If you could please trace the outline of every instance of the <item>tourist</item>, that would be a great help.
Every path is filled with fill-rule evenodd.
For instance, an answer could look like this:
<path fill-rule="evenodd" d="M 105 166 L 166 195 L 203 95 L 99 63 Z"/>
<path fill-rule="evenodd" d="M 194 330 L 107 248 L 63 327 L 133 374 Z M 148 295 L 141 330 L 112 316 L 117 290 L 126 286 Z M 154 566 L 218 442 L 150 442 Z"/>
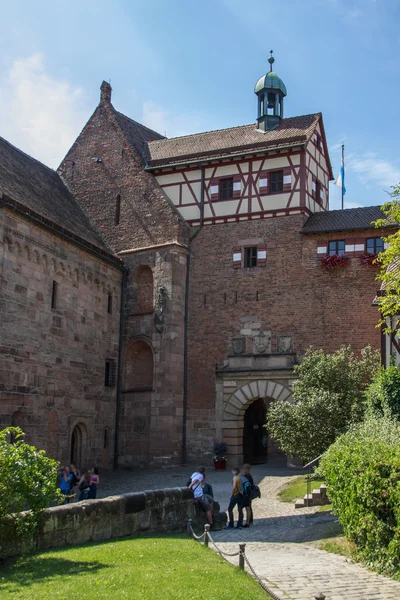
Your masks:
<path fill-rule="evenodd" d="M 237 505 L 238 511 L 238 515 L 237 528 L 242 528 L 243 524 L 243 514 L 242 503 L 243 499 L 240 493 L 240 471 L 238 467 L 234 467 L 232 470 L 233 479 L 232 480 L 232 492 L 228 508 L 229 522 L 226 528 L 234 528 L 234 519 L 233 510 Z"/>
<path fill-rule="evenodd" d="M 99 476 L 98 468 L 94 467 L 92 470 L 91 475 L 91 483 L 88 498 L 91 499 L 96 499 L 97 493 L 97 487 L 100 483 Z"/>
<path fill-rule="evenodd" d="M 214 497 L 212 485 L 207 482 L 206 481 L 206 476 L 204 475 L 202 483 L 203 493 L 203 494 L 211 504 L 212 501 L 213 503 Z"/>
<path fill-rule="evenodd" d="M 246 512 L 246 523 L 242 526 L 247 529 L 253 522 L 252 496 L 254 489 L 254 481 L 253 477 L 251 473 L 251 467 L 249 463 L 245 463 L 242 468 L 241 484 L 240 489 L 243 499 L 242 504 L 242 508 L 245 508 Z"/>
<path fill-rule="evenodd" d="M 92 476 L 90 471 L 86 471 L 81 477 L 79 483 L 79 492 L 78 501 L 80 501 L 88 499 L 89 492 L 90 490 L 91 480 L 91 476 Z"/>
<path fill-rule="evenodd" d="M 70 471 L 71 475 L 72 473 L 71 489 L 70 493 L 71 497 L 76 499 L 78 490 L 78 484 L 81 476 L 79 471 L 74 464 L 71 463 L 69 467 Z"/>
<path fill-rule="evenodd" d="M 61 492 L 65 497 L 63 504 L 68 504 L 70 501 L 70 496 L 71 484 L 73 476 L 70 472 L 69 467 L 62 467 L 60 470 L 61 481 L 60 482 L 60 488 Z"/>
<path fill-rule="evenodd" d="M 195 500 L 204 511 L 206 513 L 207 521 L 211 526 L 213 522 L 212 517 L 212 504 L 204 494 L 203 491 L 202 483 L 205 478 L 205 467 L 199 467 L 191 476 L 189 488 L 193 491 Z"/>

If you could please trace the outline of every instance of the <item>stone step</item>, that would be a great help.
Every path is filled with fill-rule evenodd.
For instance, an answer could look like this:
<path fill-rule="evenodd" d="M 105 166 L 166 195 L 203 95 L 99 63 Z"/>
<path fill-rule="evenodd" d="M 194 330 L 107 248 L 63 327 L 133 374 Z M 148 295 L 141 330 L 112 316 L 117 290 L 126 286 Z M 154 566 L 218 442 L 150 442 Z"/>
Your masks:
<path fill-rule="evenodd" d="M 319 488 L 312 490 L 312 493 L 307 496 L 307 493 L 303 499 L 299 499 L 295 501 L 295 509 L 303 508 L 309 506 L 309 507 L 314 506 L 319 506 L 329 504 L 330 500 L 327 494 L 327 489 L 326 485 L 322 484 Z"/>
<path fill-rule="evenodd" d="M 305 504 L 304 503 L 304 499 L 297 499 L 295 502 L 295 509 L 297 509 L 304 508 Z"/>
<path fill-rule="evenodd" d="M 312 490 L 312 502 L 313 506 L 319 506 L 323 504 L 323 498 L 322 496 L 319 488 Z"/>

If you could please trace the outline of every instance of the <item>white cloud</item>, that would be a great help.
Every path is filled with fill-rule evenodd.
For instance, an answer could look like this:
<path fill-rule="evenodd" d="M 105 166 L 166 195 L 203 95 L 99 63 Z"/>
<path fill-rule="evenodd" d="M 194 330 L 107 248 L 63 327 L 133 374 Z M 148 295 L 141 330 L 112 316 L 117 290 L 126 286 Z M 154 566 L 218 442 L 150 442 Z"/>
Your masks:
<path fill-rule="evenodd" d="M 6 74 L 0 93 L 0 134 L 22 150 L 54 168 L 58 166 L 64 155 L 74 141 L 87 117 L 87 110 L 84 110 L 84 100 L 83 91 L 64 80 L 53 77 L 46 71 L 44 55 L 34 53 L 32 56 L 15 60 Z"/>
<path fill-rule="evenodd" d="M 203 120 L 199 114 L 181 114 L 177 116 L 172 116 L 162 107 L 152 101 L 145 101 L 142 107 L 142 123 L 148 127 L 169 138 L 191 134 L 203 130 L 202 124 Z"/>
<path fill-rule="evenodd" d="M 400 181 L 400 167 L 392 162 L 381 158 L 376 153 L 367 153 L 359 155 L 352 154 L 347 158 L 346 165 L 348 170 L 356 173 L 360 181 L 367 187 L 371 185 L 377 185 L 381 186 L 385 189 L 389 190 L 391 186 L 398 184 Z"/>

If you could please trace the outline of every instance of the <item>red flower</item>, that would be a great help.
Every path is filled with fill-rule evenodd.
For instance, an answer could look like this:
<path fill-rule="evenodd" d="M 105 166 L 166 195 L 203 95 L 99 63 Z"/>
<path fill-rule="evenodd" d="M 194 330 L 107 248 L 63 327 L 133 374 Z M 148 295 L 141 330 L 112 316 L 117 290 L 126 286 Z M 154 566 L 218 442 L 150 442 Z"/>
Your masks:
<path fill-rule="evenodd" d="M 361 263 L 367 266 L 374 266 L 378 264 L 379 262 L 379 255 L 375 253 L 364 253 L 362 257 L 361 258 Z"/>
<path fill-rule="evenodd" d="M 338 268 L 343 268 L 347 267 L 350 262 L 350 258 L 346 255 L 339 255 L 336 254 L 332 255 L 328 255 L 324 256 L 321 260 L 321 267 L 328 270 L 332 270 Z"/>

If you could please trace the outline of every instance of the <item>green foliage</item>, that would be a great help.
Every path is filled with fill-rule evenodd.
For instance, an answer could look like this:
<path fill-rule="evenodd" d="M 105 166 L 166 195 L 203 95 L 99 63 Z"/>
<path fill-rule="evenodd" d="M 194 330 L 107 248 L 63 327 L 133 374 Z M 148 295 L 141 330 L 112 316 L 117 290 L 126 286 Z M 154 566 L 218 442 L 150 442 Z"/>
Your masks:
<path fill-rule="evenodd" d="M 344 432 L 351 423 L 362 419 L 365 408 L 365 390 L 379 365 L 379 353 L 372 351 L 370 347 L 364 348 L 358 358 L 349 347 L 343 347 L 332 354 L 327 354 L 322 350 L 308 349 L 302 363 L 295 368 L 295 375 L 299 376 L 294 386 L 293 396 L 295 400 L 293 404 L 277 402 L 269 408 L 267 426 L 272 437 L 278 441 L 283 451 L 293 456 L 297 456 L 307 462 L 322 454 L 338 436 Z"/>
<path fill-rule="evenodd" d="M 367 392 L 367 404 L 372 412 L 376 411 L 380 414 L 388 414 L 400 420 L 400 368 L 392 366 L 386 369 L 380 369 L 376 375 Z"/>
<path fill-rule="evenodd" d="M 9 427 L 0 432 L 0 548 L 12 533 L 24 541 L 31 538 L 35 531 L 40 513 L 45 508 L 52 502 L 57 501 L 60 495 L 56 485 L 58 464 L 57 462 L 47 457 L 44 452 L 24 442 L 24 434 L 20 428 Z M 24 510 L 28 512 L 20 514 Z"/>
<path fill-rule="evenodd" d="M 383 572 L 394 573 L 399 569 L 400 563 L 400 423 L 387 416 L 369 415 L 365 421 L 354 425 L 330 447 L 320 463 L 329 492 L 334 512 L 338 517 L 347 538 L 356 544 L 359 555 L 369 565 Z"/>
<path fill-rule="evenodd" d="M 383 238 L 388 247 L 379 255 L 380 270 L 377 277 L 382 283 L 386 293 L 379 298 L 379 306 L 382 317 L 382 323 L 386 323 L 387 317 L 391 317 L 400 313 L 400 229 Z M 392 186 L 392 200 L 382 206 L 382 211 L 386 217 L 375 221 L 375 227 L 393 226 L 397 228 L 400 223 L 400 185 Z M 388 329 L 394 329 L 395 325 L 389 325 Z"/>

